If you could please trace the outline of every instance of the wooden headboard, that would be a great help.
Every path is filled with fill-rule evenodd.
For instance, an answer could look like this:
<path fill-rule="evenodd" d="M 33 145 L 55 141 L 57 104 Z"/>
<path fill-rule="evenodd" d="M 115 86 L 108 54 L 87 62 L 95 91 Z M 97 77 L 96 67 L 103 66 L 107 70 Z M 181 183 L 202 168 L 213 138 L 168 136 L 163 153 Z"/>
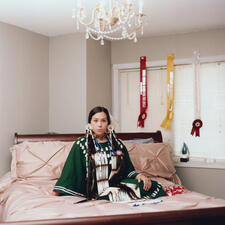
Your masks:
<path fill-rule="evenodd" d="M 59 134 L 55 133 L 39 134 L 21 134 L 15 133 L 14 138 L 14 144 L 17 144 L 26 141 L 34 142 L 41 141 L 74 141 L 78 138 L 85 135 L 84 133 L 70 134 Z M 124 140 L 130 140 L 136 138 L 153 138 L 155 142 L 161 142 L 163 141 L 161 131 L 156 131 L 156 132 L 128 133 L 116 133 L 116 136 L 121 139 Z"/>

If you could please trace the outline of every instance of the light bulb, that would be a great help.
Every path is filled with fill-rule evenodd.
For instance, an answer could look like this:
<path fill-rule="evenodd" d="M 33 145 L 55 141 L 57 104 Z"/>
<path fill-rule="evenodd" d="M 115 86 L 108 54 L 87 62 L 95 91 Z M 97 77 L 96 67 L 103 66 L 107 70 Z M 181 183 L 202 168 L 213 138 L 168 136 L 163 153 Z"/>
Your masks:
<path fill-rule="evenodd" d="M 89 39 L 89 34 L 87 30 L 86 33 L 85 38 L 88 39 Z"/>
<path fill-rule="evenodd" d="M 103 45 L 104 45 L 104 41 L 105 40 L 101 39 L 100 44 Z"/>

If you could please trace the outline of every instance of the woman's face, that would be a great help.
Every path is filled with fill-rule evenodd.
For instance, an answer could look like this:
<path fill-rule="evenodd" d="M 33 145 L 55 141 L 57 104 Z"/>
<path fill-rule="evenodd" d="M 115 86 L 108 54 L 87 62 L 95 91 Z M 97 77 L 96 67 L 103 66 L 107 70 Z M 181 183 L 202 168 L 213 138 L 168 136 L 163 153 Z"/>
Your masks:
<path fill-rule="evenodd" d="M 96 135 L 101 137 L 104 136 L 108 125 L 107 115 L 103 112 L 101 112 L 94 114 L 92 117 L 91 122 L 91 126 L 93 131 Z"/>

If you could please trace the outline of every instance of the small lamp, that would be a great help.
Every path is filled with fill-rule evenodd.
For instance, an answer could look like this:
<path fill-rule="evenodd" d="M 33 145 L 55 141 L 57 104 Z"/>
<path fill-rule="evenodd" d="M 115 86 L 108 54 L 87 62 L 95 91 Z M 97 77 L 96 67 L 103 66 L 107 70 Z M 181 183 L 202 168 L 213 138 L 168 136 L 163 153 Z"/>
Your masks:
<path fill-rule="evenodd" d="M 189 149 L 185 142 L 183 143 L 182 152 L 181 151 L 182 155 L 180 159 L 180 162 L 188 162 L 189 160 Z"/>

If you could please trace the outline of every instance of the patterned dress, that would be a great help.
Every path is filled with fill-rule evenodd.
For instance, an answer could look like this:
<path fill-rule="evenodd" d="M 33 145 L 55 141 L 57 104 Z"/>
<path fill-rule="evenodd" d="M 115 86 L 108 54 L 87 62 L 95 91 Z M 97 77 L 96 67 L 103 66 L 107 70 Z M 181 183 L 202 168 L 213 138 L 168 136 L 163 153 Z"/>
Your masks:
<path fill-rule="evenodd" d="M 86 197 L 86 183 L 88 158 L 87 151 L 87 146 L 86 137 L 81 137 L 75 142 L 70 152 L 66 161 L 60 177 L 56 183 L 53 191 L 58 192 L 62 195 L 70 195 Z M 163 187 L 155 181 L 152 181 L 152 188 L 148 191 L 143 191 L 143 182 L 138 183 L 135 178 L 139 173 L 135 171 L 134 167 L 130 159 L 128 152 L 126 148 L 120 140 L 120 147 L 124 155 L 125 164 L 125 168 L 124 179 L 120 182 L 125 183 L 131 183 L 135 184 L 139 186 L 140 190 L 141 197 L 146 196 L 153 198 L 166 195 L 165 191 L 161 188 Z M 102 150 L 106 152 L 108 163 L 108 177 L 110 176 L 111 170 L 111 154 L 110 147 L 108 142 L 103 142 L 105 143 L 100 143 Z"/>

